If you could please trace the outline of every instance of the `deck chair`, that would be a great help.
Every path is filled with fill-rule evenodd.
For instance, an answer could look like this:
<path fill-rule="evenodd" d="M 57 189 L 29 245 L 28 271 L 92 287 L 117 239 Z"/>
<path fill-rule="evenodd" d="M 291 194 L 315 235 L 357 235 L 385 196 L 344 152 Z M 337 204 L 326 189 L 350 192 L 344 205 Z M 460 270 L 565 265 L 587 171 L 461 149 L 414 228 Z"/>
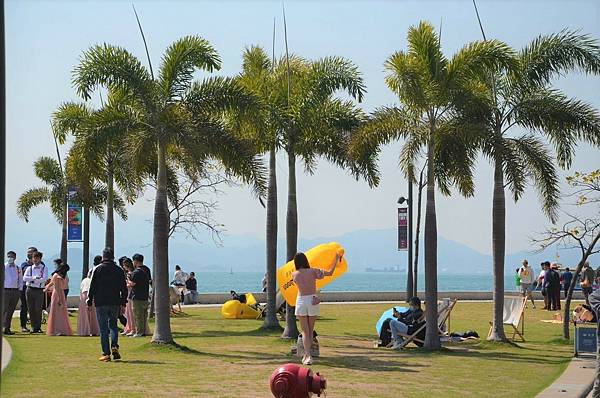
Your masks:
<path fill-rule="evenodd" d="M 523 342 L 525 341 L 524 336 L 524 311 L 526 303 L 526 297 L 516 296 L 505 296 L 503 306 L 503 325 L 512 327 L 513 331 L 511 338 L 514 342 L 517 337 Z M 492 331 L 493 322 L 489 322 L 490 326 L 488 337 L 491 335 Z"/>
<path fill-rule="evenodd" d="M 457 298 L 456 299 L 438 302 L 437 306 L 438 320 L 437 325 L 439 334 L 444 335 L 448 333 L 449 327 L 448 323 L 452 311 L 457 302 Z M 418 337 L 420 333 L 424 330 L 426 326 L 424 322 L 426 314 L 427 308 L 418 323 L 424 323 L 409 335 L 399 335 L 403 338 L 403 342 L 400 348 L 403 348 L 411 342 L 419 346 L 424 344 L 424 340 Z"/>
<path fill-rule="evenodd" d="M 279 289 L 276 292 L 276 301 L 275 305 L 276 307 L 276 311 L 280 316 L 284 321 L 285 316 L 286 302 L 284 297 L 281 293 Z M 259 315 L 258 313 L 257 319 L 259 319 L 264 318 L 266 309 L 267 308 L 266 303 L 264 304 L 260 304 L 258 310 L 259 308 Z"/>

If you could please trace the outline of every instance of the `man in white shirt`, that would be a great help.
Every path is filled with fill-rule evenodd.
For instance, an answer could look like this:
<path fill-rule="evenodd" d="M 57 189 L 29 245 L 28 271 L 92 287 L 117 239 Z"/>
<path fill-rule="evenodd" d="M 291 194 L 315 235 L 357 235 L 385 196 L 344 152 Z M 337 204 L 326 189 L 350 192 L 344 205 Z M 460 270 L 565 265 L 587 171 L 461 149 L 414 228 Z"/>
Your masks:
<path fill-rule="evenodd" d="M 522 266 L 519 270 L 519 276 L 521 280 L 521 292 L 522 296 L 530 299 L 532 303 L 534 309 L 536 308 L 534 300 L 532 294 L 533 284 L 535 280 L 533 268 L 529 267 L 527 260 L 523 260 Z"/>
<path fill-rule="evenodd" d="M 176 265 L 175 268 L 174 280 L 173 280 L 172 284 L 178 288 L 180 295 L 180 302 L 184 302 L 184 292 L 186 284 L 186 282 L 188 278 L 188 274 L 183 271 L 179 265 Z"/>
<path fill-rule="evenodd" d="M 11 335 L 16 334 L 11 331 L 11 325 L 12 319 L 15 309 L 20 297 L 20 292 L 23 286 L 22 275 L 20 267 L 16 265 L 15 261 L 16 259 L 16 253 L 13 251 L 7 251 L 7 260 L 5 264 L 4 297 L 5 306 L 3 316 L 3 333 L 6 335 Z"/>
<path fill-rule="evenodd" d="M 44 303 L 44 290 L 45 284 L 48 279 L 48 268 L 41 262 L 42 256 L 41 252 L 36 251 L 32 254 L 33 264 L 27 268 L 23 277 L 27 287 L 26 294 L 30 319 L 32 327 L 31 333 L 42 333 L 41 326 L 42 314 Z"/>

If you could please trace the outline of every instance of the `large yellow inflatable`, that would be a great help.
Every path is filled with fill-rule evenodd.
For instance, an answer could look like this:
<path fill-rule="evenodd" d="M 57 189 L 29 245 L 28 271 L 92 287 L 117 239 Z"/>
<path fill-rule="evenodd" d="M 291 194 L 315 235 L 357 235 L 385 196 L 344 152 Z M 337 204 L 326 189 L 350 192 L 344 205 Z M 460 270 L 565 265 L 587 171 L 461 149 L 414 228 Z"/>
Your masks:
<path fill-rule="evenodd" d="M 305 252 L 311 268 L 320 268 L 328 271 L 337 253 L 343 256 L 344 250 L 340 244 L 335 242 L 318 245 Z M 298 292 L 297 287 L 292 278 L 292 273 L 296 270 L 293 260 L 292 260 L 277 270 L 277 278 L 279 287 L 282 294 L 289 305 L 295 306 Z M 319 290 L 345 273 L 348 269 L 348 265 L 344 256 L 341 261 L 337 266 L 332 276 L 327 276 L 324 278 L 316 281 L 317 290 Z"/>
<path fill-rule="evenodd" d="M 230 300 L 224 303 L 221 310 L 222 316 L 226 319 L 257 319 L 260 313 L 255 307 L 257 302 L 254 296 L 250 293 L 246 293 L 246 303 L 242 303 L 237 300 Z"/>

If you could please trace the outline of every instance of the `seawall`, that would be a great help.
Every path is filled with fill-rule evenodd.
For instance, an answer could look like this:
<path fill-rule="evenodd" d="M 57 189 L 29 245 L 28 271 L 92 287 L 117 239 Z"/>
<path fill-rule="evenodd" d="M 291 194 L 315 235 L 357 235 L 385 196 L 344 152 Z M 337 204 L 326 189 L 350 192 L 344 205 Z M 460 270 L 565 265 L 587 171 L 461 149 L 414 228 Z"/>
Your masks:
<path fill-rule="evenodd" d="M 405 292 L 320 292 L 319 296 L 322 302 L 393 302 L 400 303 L 406 301 L 406 296 Z M 493 299 L 493 292 L 438 292 L 438 298 L 455 298 L 459 300 L 488 301 Z M 199 304 L 222 304 L 231 298 L 230 293 L 203 293 L 199 295 Z M 68 308 L 77 308 L 79 305 L 79 296 L 68 296 Z M 266 293 L 252 293 L 259 302 L 266 302 Z M 584 298 L 582 291 L 575 291 L 573 295 L 573 299 L 580 300 Z M 535 300 L 543 300 L 542 293 L 536 290 L 533 294 Z M 426 298 L 424 292 L 419 292 L 418 296 L 422 299 Z M 505 292 L 505 295 L 517 295 L 517 292 Z"/>

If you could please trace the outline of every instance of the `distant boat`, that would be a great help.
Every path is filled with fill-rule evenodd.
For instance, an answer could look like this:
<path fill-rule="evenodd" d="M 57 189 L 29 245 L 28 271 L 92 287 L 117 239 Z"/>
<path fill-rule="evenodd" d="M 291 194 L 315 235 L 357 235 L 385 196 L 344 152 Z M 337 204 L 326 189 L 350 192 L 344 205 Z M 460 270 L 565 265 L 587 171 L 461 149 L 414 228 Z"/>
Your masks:
<path fill-rule="evenodd" d="M 233 270 L 231 267 L 230 272 L 230 274 L 233 275 Z"/>
<path fill-rule="evenodd" d="M 398 267 L 382 268 L 384 269 L 378 268 L 373 268 L 369 267 L 364 270 L 367 272 L 379 272 L 398 273 L 402 271 Z"/>

